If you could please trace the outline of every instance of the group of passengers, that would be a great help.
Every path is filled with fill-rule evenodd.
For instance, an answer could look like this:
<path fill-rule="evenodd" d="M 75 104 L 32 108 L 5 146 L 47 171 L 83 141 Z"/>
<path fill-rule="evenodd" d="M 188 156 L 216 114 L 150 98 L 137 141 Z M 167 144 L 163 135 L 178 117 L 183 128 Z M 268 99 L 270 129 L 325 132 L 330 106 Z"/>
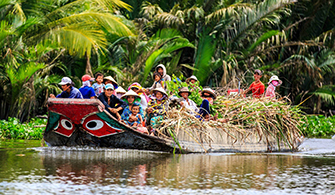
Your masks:
<path fill-rule="evenodd" d="M 89 99 L 98 98 L 104 105 L 106 110 L 114 117 L 118 120 L 130 126 L 134 127 L 139 131 L 143 133 L 154 135 L 158 126 L 165 116 L 169 107 L 169 98 L 171 99 L 166 91 L 166 85 L 165 81 L 171 81 L 171 77 L 166 74 L 165 65 L 161 64 L 156 67 L 156 71 L 153 75 L 154 83 L 150 88 L 146 89 L 136 82 L 129 86 L 127 91 L 120 87 L 116 81 L 110 76 L 105 77 L 100 73 L 95 74 L 95 79 L 86 74 L 82 78 L 82 85 L 79 89 L 75 88 L 71 79 L 64 76 L 59 84 L 63 91 L 56 98 L 82 98 Z M 189 113 L 204 121 L 214 119 L 210 117 L 211 112 L 210 107 L 216 97 L 215 91 L 207 87 L 202 90 L 195 84 L 199 81 L 194 75 L 185 80 L 189 87 L 183 87 L 179 89 L 178 95 L 180 96 L 179 101 L 180 106 L 187 109 Z M 264 85 L 260 80 L 262 73 L 260 70 L 255 70 L 254 76 L 255 80 L 245 92 L 252 91 L 253 97 L 258 98 L 264 95 Z M 270 97 L 275 97 L 275 88 L 282 83 L 277 76 L 272 76 L 269 82 L 269 86 L 266 91 L 265 96 Z M 203 100 L 199 107 L 194 101 L 189 98 L 192 92 L 200 93 Z M 51 94 L 50 97 L 55 98 L 55 95 Z M 226 120 L 221 121 L 226 123 Z M 96 82 L 92 85 L 95 80 Z"/>

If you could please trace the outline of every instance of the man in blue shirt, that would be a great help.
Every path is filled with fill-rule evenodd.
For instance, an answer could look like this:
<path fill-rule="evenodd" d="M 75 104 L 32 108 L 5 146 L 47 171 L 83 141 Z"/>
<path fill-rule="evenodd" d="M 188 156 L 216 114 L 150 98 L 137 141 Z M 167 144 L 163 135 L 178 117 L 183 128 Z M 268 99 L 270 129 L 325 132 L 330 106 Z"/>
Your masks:
<path fill-rule="evenodd" d="M 82 94 L 84 99 L 94 99 L 96 95 L 93 87 L 91 87 L 91 82 L 94 81 L 94 78 L 90 78 L 92 77 L 88 75 L 85 75 L 82 77 L 82 81 L 83 85 L 79 90 Z"/>
<path fill-rule="evenodd" d="M 59 94 L 55 97 L 55 95 L 54 94 L 50 94 L 50 98 L 76 98 L 83 99 L 83 97 L 80 91 L 76 88 L 72 86 L 72 80 L 68 77 L 63 77 L 59 85 L 61 85 L 63 92 Z"/>

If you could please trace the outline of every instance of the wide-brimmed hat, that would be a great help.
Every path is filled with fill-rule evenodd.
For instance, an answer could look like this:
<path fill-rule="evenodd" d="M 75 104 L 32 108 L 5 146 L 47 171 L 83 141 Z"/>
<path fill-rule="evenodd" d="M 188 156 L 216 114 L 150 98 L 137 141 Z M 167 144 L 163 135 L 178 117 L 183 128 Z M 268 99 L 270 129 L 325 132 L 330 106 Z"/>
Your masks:
<path fill-rule="evenodd" d="M 178 93 L 179 96 L 181 96 L 181 93 L 186 93 L 184 92 L 188 93 L 189 96 L 191 93 L 188 88 L 189 87 L 182 87 Z"/>
<path fill-rule="evenodd" d="M 253 72 L 258 74 L 261 75 L 263 74 L 261 70 L 257 69 Z"/>
<path fill-rule="evenodd" d="M 153 92 L 154 93 L 158 91 L 158 92 L 162 92 L 161 93 L 166 95 L 167 97 L 168 95 L 164 89 L 160 87 L 158 88 L 156 88 L 152 90 Z"/>
<path fill-rule="evenodd" d="M 216 95 L 214 91 L 215 90 L 213 90 L 209 88 L 204 88 L 201 92 L 202 97 L 204 92 L 208 93 L 212 95 L 214 99 L 216 99 Z"/>
<path fill-rule="evenodd" d="M 141 98 L 137 93 L 132 90 L 129 90 L 129 91 L 125 93 L 125 94 L 121 96 L 121 99 L 125 99 L 130 96 L 134 96 L 136 100 L 136 98 Z"/>
<path fill-rule="evenodd" d="M 105 85 L 105 87 L 106 91 L 107 89 L 111 89 L 114 90 L 114 86 L 112 84 L 109 84 Z"/>
<path fill-rule="evenodd" d="M 118 84 L 111 76 L 107 76 L 106 78 L 105 76 L 103 81 L 105 82 L 107 80 L 111 81 L 113 83 L 114 89 L 117 89 L 118 88 Z"/>
<path fill-rule="evenodd" d="M 273 75 L 270 79 L 268 83 L 269 85 L 272 81 L 277 80 L 275 81 L 279 81 L 281 80 L 277 77 L 279 76 Z"/>
<path fill-rule="evenodd" d="M 72 80 L 68 77 L 63 77 L 60 83 L 57 84 L 61 85 L 72 84 Z"/>
<path fill-rule="evenodd" d="M 92 81 L 96 80 L 89 75 L 84 75 L 83 77 L 82 75 L 82 80 L 83 82 L 88 81 Z"/>
<path fill-rule="evenodd" d="M 193 75 L 192 76 L 186 79 L 185 82 L 188 83 L 193 79 L 194 80 L 198 81 L 197 77 Z"/>
<path fill-rule="evenodd" d="M 106 77 L 104 77 L 104 81 L 108 80 L 113 82 L 114 83 L 118 85 L 118 83 L 112 78 L 114 77 L 108 76 Z"/>
<path fill-rule="evenodd" d="M 115 91 L 117 93 L 126 93 L 126 92 L 122 87 L 118 87 Z"/>

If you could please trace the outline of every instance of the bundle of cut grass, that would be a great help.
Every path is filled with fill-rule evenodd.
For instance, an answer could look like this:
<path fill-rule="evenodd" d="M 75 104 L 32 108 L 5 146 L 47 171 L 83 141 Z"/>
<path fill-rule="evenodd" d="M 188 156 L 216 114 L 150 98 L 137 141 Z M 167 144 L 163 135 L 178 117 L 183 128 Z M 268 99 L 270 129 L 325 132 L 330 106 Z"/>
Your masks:
<path fill-rule="evenodd" d="M 178 142 L 176 138 L 180 132 L 184 132 L 189 136 L 197 143 L 201 145 L 204 143 L 211 144 L 216 137 L 213 137 L 212 130 L 219 131 L 221 135 L 225 135 L 229 137 L 233 140 L 232 144 L 238 142 L 243 143 L 251 137 L 257 137 L 258 142 L 264 141 L 269 146 L 269 150 L 276 147 L 280 149 L 280 145 L 284 144 L 292 150 L 296 149 L 301 141 L 302 134 L 298 127 L 303 122 L 304 118 L 299 108 L 289 105 L 285 100 L 271 100 L 267 98 L 256 99 L 237 97 L 229 97 L 219 96 L 212 107 L 217 111 L 220 116 L 218 120 L 212 120 L 205 122 L 201 121 L 184 108 L 180 110 L 176 109 L 171 109 L 168 113 L 167 118 L 162 123 L 159 132 L 159 136 L 170 135 Z M 222 122 L 222 119 L 228 119 L 227 123 Z"/>

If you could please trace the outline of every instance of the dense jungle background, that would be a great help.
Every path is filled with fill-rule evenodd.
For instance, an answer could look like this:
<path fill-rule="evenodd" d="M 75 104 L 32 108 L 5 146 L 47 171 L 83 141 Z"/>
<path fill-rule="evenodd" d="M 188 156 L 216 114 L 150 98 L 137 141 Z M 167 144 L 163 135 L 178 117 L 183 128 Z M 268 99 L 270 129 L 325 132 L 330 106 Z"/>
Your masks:
<path fill-rule="evenodd" d="M 196 75 L 203 86 L 218 87 L 237 87 L 237 77 L 242 79 L 242 86 L 247 87 L 253 80 L 253 69 L 260 69 L 265 72 L 261 80 L 266 84 L 272 75 L 278 75 L 284 84 L 277 91 L 283 96 L 288 96 L 294 105 L 300 105 L 306 113 L 332 115 L 334 110 L 335 52 L 335 0 L 267 0 L 263 1 L 249 0 L 151 0 L 147 1 L 131 0 L 1 0 L 0 8 L 0 118 L 17 117 L 21 121 L 25 121 L 37 115 L 46 113 L 46 101 L 50 93 L 58 94 L 61 90 L 57 84 L 63 76 L 69 76 L 76 84 L 76 88 L 81 86 L 81 76 L 86 73 L 93 76 L 97 71 L 114 77 L 122 87 L 127 88 L 131 83 L 136 81 L 147 87 L 152 84 L 151 76 L 155 66 L 161 63 L 167 67 L 167 74 L 186 77 Z"/>

